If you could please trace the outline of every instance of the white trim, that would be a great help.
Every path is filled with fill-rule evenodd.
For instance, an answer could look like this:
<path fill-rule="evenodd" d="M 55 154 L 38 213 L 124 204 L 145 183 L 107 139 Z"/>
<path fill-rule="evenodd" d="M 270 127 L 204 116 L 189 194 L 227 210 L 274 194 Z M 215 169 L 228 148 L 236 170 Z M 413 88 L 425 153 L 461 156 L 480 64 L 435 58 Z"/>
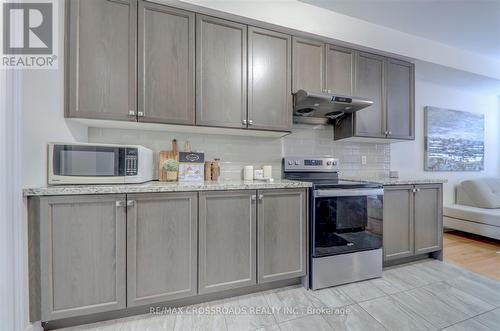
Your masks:
<path fill-rule="evenodd" d="M 22 104 L 22 70 L 0 70 L 0 156 L 0 208 L 0 277 L 0 320 L 2 324 L 1 328 L 8 330 L 33 330 L 40 329 L 40 325 L 30 324 L 29 319 L 28 278 L 28 247 L 26 202 L 23 198 L 22 191 Z M 22 27 L 21 22 L 16 22 L 14 34 L 22 34 Z"/>
<path fill-rule="evenodd" d="M 0 140 L 0 188 L 0 231 L 2 247 L 1 251 L 0 286 L 0 320 L 5 328 L 11 330 L 24 330 L 28 325 L 28 306 L 27 247 L 27 225 L 24 218 L 21 182 L 22 117 L 22 72 L 17 70 L 3 70 L 1 77 L 1 110 L 0 119 L 2 136 Z"/>

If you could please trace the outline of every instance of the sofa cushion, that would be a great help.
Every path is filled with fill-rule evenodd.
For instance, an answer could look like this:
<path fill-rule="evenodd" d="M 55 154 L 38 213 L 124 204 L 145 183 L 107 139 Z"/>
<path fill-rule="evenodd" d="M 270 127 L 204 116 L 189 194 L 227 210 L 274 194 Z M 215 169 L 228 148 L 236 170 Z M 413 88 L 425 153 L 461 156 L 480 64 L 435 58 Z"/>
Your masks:
<path fill-rule="evenodd" d="M 500 179 L 496 178 L 483 178 L 479 179 L 465 181 L 460 184 L 461 190 L 463 191 L 461 195 L 457 195 L 457 203 L 459 204 L 472 205 L 476 207 L 493 209 L 494 208 L 500 208 Z M 466 196 L 466 199 L 461 196 Z M 460 201 L 462 200 L 468 200 L 466 201 Z"/>
<path fill-rule="evenodd" d="M 449 217 L 457 219 L 486 224 L 500 227 L 500 209 L 487 209 L 475 207 L 454 204 L 452 205 L 444 206 L 443 211 L 443 215 Z"/>

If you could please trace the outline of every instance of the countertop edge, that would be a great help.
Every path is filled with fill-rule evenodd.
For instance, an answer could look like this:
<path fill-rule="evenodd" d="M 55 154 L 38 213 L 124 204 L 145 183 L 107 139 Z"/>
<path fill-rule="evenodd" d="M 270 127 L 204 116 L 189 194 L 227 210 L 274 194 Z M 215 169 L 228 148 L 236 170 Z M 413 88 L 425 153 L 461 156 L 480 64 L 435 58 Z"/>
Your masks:
<path fill-rule="evenodd" d="M 52 186 L 36 188 L 27 188 L 23 189 L 23 197 L 46 196 L 75 195 L 121 194 L 136 193 L 157 193 L 180 192 L 214 191 L 235 190 L 270 189 L 282 189 L 305 188 L 311 187 L 311 183 L 306 182 L 283 180 L 270 183 L 266 182 L 223 182 L 185 183 L 166 183 L 155 181 L 142 184 L 120 184 L 98 185 L 70 185 Z"/>
<path fill-rule="evenodd" d="M 428 178 L 422 179 L 400 178 L 367 178 L 344 176 L 346 177 L 341 177 L 342 180 L 353 181 L 370 182 L 380 184 L 385 186 L 406 185 L 414 185 L 435 184 L 445 184 L 449 180 L 440 178 L 438 179 Z"/>

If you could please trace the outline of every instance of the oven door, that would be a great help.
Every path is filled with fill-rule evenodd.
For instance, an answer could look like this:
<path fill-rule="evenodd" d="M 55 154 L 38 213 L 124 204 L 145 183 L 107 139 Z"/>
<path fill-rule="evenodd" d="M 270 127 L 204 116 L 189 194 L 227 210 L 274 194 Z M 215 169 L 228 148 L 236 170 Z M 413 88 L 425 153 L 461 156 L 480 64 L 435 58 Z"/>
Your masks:
<path fill-rule="evenodd" d="M 314 190 L 312 224 L 313 228 L 312 253 L 313 257 L 320 257 L 382 248 L 383 202 L 383 188 L 356 188 L 354 189 L 320 189 Z"/>
<path fill-rule="evenodd" d="M 93 145 L 49 144 L 49 155 L 48 178 L 49 184 L 66 184 L 111 183 L 120 183 L 124 182 L 126 149 L 122 147 Z"/>

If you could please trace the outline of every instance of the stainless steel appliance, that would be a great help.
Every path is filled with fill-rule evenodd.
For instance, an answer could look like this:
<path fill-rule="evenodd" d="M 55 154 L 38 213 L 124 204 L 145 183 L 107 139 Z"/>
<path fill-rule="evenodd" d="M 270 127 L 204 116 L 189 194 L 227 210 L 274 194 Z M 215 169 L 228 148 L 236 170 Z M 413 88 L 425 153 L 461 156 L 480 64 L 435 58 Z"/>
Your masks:
<path fill-rule="evenodd" d="M 153 172 L 153 151 L 142 146 L 126 145 L 86 144 L 50 143 L 48 146 L 48 185 L 76 184 L 94 184 L 141 183 L 152 180 Z"/>
<path fill-rule="evenodd" d="M 325 92 L 315 92 L 303 90 L 299 90 L 294 95 L 294 122 L 298 123 L 315 124 L 325 124 L 341 118 L 346 114 L 353 113 L 369 106 L 374 102 L 364 98 L 351 96 L 335 95 Z"/>
<path fill-rule="evenodd" d="M 283 161 L 284 178 L 295 180 L 312 182 L 313 186 L 310 190 L 310 209 L 309 213 L 310 225 L 310 286 L 313 290 L 382 276 L 383 186 L 375 183 L 338 180 L 338 170 L 339 160 L 332 157 L 285 157 Z"/>

